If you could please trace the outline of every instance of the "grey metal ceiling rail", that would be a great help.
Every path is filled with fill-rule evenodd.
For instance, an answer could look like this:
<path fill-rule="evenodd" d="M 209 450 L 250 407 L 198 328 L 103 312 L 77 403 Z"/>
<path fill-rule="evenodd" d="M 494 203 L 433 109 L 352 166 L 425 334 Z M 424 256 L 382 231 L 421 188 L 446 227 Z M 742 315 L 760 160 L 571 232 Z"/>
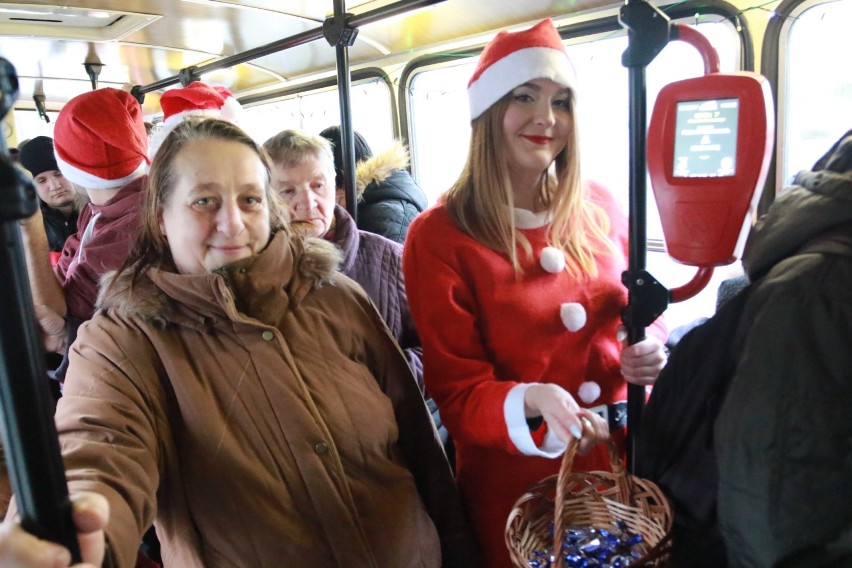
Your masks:
<path fill-rule="evenodd" d="M 170 77 L 145 85 L 135 85 L 131 92 L 138 99 L 144 98 L 144 94 L 179 83 L 185 86 L 205 73 L 234 66 L 246 62 L 290 48 L 323 38 L 325 25 L 283 39 L 236 54 L 222 58 L 200 66 L 192 66 L 181 70 L 178 75 Z M 401 0 L 392 4 L 357 15 L 347 14 L 346 26 L 356 28 L 417 9 L 444 2 L 446 0 Z"/>

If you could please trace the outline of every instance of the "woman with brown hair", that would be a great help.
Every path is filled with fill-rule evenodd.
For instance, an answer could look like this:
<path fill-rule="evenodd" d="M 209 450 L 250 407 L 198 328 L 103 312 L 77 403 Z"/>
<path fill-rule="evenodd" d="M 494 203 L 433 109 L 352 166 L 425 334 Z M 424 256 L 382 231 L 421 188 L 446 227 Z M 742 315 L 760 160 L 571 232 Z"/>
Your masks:
<path fill-rule="evenodd" d="M 271 166 L 266 153 L 235 125 L 216 119 L 190 119 L 176 126 L 162 144 L 151 167 L 140 235 L 129 258 L 103 287 L 96 316 L 84 325 L 70 351 L 70 365 L 56 419 L 71 494 L 94 493 L 108 501 L 109 519 L 102 533 L 93 534 L 109 565 L 132 566 L 141 534 L 154 522 L 166 566 L 291 566 L 307 561 L 318 566 L 469 566 L 472 547 L 450 470 L 418 388 L 403 357 L 364 291 L 337 271 L 339 256 L 332 244 L 292 234 L 271 184 Z"/>

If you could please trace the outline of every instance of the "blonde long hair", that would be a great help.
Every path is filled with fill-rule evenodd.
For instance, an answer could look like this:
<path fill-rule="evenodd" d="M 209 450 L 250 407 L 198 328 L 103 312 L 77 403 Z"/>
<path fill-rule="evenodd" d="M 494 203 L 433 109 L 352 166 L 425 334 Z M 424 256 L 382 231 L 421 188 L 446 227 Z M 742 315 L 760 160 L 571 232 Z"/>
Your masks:
<path fill-rule="evenodd" d="M 508 255 L 517 274 L 522 272 L 518 251 L 518 245 L 530 258 L 534 255 L 529 242 L 516 226 L 513 212 L 514 196 L 510 180 L 503 130 L 503 120 L 511 101 L 511 91 L 472 122 L 472 133 L 467 161 L 458 179 L 442 198 L 447 212 L 460 229 L 490 249 Z M 571 122 L 566 146 L 557 156 L 543 179 L 537 199 L 552 216 L 548 237 L 549 245 L 564 251 L 567 271 L 576 277 L 597 275 L 596 254 L 614 254 L 616 249 L 609 237 L 610 223 L 607 214 L 601 207 L 585 198 L 580 175 L 578 138 L 575 117 L 575 94 L 571 91 Z"/>

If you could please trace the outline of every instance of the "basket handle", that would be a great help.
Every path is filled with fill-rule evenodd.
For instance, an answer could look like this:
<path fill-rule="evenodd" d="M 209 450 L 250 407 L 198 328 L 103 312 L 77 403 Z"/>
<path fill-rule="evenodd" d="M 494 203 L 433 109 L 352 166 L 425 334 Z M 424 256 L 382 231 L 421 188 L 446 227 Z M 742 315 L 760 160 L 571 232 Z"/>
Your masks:
<path fill-rule="evenodd" d="M 563 524 L 563 512 L 566 494 L 575 456 L 579 445 L 580 440 L 575 438 L 570 441 L 564 453 L 558 474 L 556 488 L 554 514 L 554 538 L 553 551 L 554 561 L 553 568 L 563 568 L 563 557 L 561 553 L 564 529 Z M 610 436 L 606 442 L 609 453 L 612 470 L 618 490 L 619 502 L 628 503 L 632 501 L 631 496 L 633 492 L 631 479 L 626 473 L 625 465 L 614 442 Z"/>

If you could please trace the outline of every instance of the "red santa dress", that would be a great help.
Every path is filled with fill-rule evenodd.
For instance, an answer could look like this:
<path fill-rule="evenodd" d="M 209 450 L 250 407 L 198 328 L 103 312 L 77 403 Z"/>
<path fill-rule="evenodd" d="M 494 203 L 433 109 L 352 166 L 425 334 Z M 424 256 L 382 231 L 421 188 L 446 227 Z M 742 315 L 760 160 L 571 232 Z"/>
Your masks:
<path fill-rule="evenodd" d="M 516 222 L 532 246 L 533 259 L 518 249 L 523 272 L 518 276 L 507 256 L 487 248 L 457 228 L 441 204 L 419 215 L 410 227 L 404 250 L 403 268 L 410 308 L 423 345 L 426 387 L 437 402 L 443 420 L 455 442 L 458 484 L 489 568 L 511 567 L 503 536 L 507 517 L 515 501 L 535 483 L 558 471 L 564 445 L 546 431 L 546 424 L 532 434 L 523 413 L 523 393 L 530 383 L 557 383 L 574 396 L 580 406 L 599 409 L 626 400 L 626 383 L 620 373 L 621 342 L 616 338 L 621 313 L 628 300 L 620 275 L 626 269 L 627 219 L 610 194 L 600 185 L 588 183 L 586 197 L 601 206 L 610 218 L 610 238 L 622 254 L 597 255 L 597 276 L 578 279 L 566 272 L 562 255 L 547 243 L 548 226 L 546 217 L 516 209 Z M 609 459 L 604 445 L 573 462 L 575 471 L 609 470 Z M 667 334 L 660 320 L 647 331 L 663 340 Z M 623 440 L 624 430 L 613 433 L 616 440 Z"/>

